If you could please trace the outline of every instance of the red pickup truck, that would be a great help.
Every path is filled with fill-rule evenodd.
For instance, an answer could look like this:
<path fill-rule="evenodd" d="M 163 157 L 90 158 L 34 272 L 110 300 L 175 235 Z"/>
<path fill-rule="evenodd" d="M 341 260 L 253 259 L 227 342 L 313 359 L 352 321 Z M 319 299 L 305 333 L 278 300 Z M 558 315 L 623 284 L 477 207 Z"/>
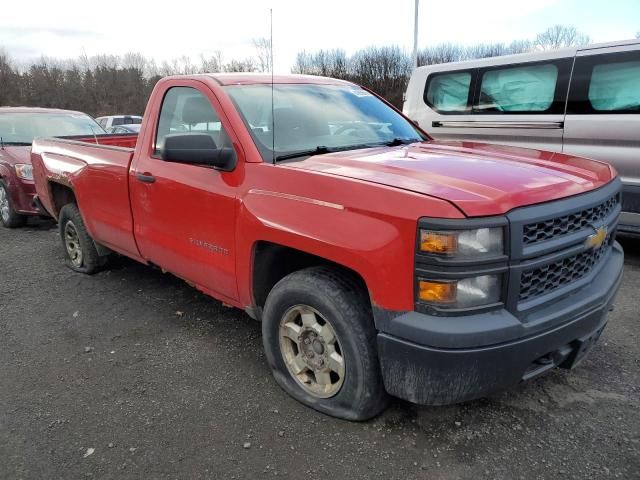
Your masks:
<path fill-rule="evenodd" d="M 267 360 L 279 385 L 299 401 L 320 411 L 347 419 L 367 419 L 384 409 L 389 394 L 422 404 L 448 404 L 485 396 L 558 367 L 571 368 L 581 360 L 601 334 L 621 279 L 624 253 L 615 238 L 620 205 L 621 182 L 608 164 L 567 155 L 469 142 L 437 142 L 378 96 L 352 83 L 327 78 L 300 76 L 267 76 L 247 74 L 215 74 L 163 78 L 150 97 L 135 149 L 56 139 L 35 140 L 32 155 L 37 193 L 46 210 L 58 220 L 69 267 L 90 274 L 100 269 L 112 251 L 175 274 L 202 291 L 261 320 Z"/>

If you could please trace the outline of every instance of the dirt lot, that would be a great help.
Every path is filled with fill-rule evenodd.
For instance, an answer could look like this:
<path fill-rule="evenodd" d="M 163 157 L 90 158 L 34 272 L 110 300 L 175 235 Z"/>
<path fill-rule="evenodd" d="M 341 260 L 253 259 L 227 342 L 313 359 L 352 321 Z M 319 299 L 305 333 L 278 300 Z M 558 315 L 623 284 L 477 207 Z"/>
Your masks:
<path fill-rule="evenodd" d="M 277 387 L 265 365 L 258 322 L 197 292 L 179 280 L 122 258 L 115 259 L 111 269 L 89 278 L 64 268 L 57 232 L 52 223 L 34 222 L 29 228 L 11 231 L 0 228 L 0 478 L 60 479 L 95 478 L 330 478 L 441 479 L 640 478 L 640 338 L 638 314 L 640 303 L 640 243 L 626 242 L 627 259 L 624 283 L 603 338 L 587 360 L 574 372 L 558 371 L 497 397 L 449 407 L 422 407 L 395 400 L 383 416 L 363 424 L 331 419 L 297 404 Z"/>

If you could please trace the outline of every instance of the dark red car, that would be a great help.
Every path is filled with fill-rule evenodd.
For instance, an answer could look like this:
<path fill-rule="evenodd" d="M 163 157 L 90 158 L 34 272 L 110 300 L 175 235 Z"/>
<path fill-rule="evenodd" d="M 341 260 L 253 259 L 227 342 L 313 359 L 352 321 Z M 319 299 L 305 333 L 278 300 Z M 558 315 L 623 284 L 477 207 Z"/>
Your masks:
<path fill-rule="evenodd" d="M 102 127 L 89 116 L 81 112 L 53 109 L 17 107 L 0 107 L 0 220 L 5 227 L 14 228 L 25 224 L 28 216 L 42 214 L 33 204 L 35 193 L 30 156 L 32 142 L 34 138 L 43 137 L 104 134 Z"/>

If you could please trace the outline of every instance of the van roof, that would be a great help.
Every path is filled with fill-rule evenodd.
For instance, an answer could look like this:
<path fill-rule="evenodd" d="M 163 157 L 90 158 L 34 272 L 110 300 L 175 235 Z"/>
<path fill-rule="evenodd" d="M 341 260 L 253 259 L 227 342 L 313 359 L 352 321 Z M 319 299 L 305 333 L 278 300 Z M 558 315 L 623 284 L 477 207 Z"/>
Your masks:
<path fill-rule="evenodd" d="M 525 60 L 543 60 L 550 56 L 554 58 L 559 58 L 563 56 L 573 56 L 578 51 L 592 50 L 622 46 L 637 45 L 640 47 L 640 39 L 625 40 L 599 43 L 581 46 L 564 48 L 553 50 L 537 51 L 515 54 L 474 59 L 421 66 L 417 70 L 427 70 L 444 65 L 448 66 L 463 66 L 493 64 L 498 58 L 502 62 L 509 63 L 512 59 L 515 63 Z"/>

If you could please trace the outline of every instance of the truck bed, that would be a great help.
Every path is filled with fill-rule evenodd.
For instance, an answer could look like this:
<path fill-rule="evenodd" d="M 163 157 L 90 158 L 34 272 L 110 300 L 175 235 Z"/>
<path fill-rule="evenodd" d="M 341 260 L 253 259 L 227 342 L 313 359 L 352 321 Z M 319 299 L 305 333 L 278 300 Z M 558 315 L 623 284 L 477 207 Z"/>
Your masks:
<path fill-rule="evenodd" d="M 39 200 L 48 212 L 57 219 L 61 205 L 60 196 L 68 193 L 67 187 L 71 187 L 82 212 L 86 226 L 92 238 L 106 247 L 130 256 L 138 257 L 138 252 L 133 235 L 133 225 L 129 197 L 128 173 L 134 150 L 136 135 L 101 135 L 93 137 L 35 139 L 32 148 L 32 160 L 37 193 Z"/>

